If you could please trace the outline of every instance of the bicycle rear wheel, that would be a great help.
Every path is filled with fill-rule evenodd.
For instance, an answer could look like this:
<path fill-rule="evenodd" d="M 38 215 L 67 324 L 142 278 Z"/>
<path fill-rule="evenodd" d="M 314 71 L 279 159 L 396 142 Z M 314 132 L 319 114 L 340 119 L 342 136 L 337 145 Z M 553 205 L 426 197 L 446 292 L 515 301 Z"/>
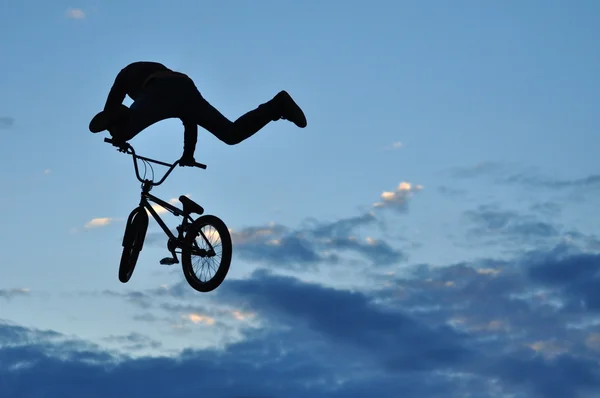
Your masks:
<path fill-rule="evenodd" d="M 227 227 L 223 221 L 217 217 L 212 215 L 203 215 L 194 221 L 189 227 L 184 239 L 184 246 L 182 249 L 182 266 L 184 275 L 189 285 L 194 289 L 200 292 L 209 292 L 217 288 L 224 280 L 229 270 L 232 256 L 232 243 L 230 234 Z M 203 272 L 206 263 L 211 263 L 207 267 L 209 271 L 214 270 L 215 272 L 213 276 L 203 280 L 203 276 L 208 275 Z M 198 262 L 203 262 L 200 268 Z"/>
<path fill-rule="evenodd" d="M 126 283 L 130 280 L 136 265 L 140 252 L 142 249 L 146 234 L 149 220 L 148 215 L 144 207 L 139 206 L 130 213 L 123 240 L 123 249 L 119 269 L 119 279 L 122 283 Z"/>

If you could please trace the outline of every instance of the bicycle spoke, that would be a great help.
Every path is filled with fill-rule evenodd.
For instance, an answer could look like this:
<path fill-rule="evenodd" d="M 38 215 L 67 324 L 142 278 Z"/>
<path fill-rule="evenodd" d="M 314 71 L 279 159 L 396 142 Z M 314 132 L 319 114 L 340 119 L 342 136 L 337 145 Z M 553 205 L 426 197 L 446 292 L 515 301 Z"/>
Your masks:
<path fill-rule="evenodd" d="M 201 281 L 207 281 L 211 279 L 218 270 L 223 254 L 217 251 L 223 246 L 218 231 L 213 226 L 208 225 L 206 231 L 202 230 L 198 231 L 198 236 L 192 244 L 195 250 L 209 252 L 212 250 L 215 254 L 211 256 L 197 256 L 197 259 L 192 260 L 192 268 L 194 273 L 198 276 Z M 202 248 L 200 246 L 201 242 L 203 243 Z M 214 264 L 215 260 L 218 263 Z M 209 246 L 206 248 L 203 246 Z"/>

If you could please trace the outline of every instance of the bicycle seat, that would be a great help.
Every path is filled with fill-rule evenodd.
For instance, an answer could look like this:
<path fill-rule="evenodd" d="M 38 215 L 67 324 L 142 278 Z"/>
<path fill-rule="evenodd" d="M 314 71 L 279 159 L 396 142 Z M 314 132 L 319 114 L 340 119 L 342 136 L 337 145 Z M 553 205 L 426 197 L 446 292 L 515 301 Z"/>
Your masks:
<path fill-rule="evenodd" d="M 183 213 L 187 214 L 191 214 L 194 213 L 200 215 L 204 213 L 204 209 L 198 204 L 194 202 L 194 201 L 183 195 L 179 196 L 179 200 L 182 204 L 183 208 Z"/>

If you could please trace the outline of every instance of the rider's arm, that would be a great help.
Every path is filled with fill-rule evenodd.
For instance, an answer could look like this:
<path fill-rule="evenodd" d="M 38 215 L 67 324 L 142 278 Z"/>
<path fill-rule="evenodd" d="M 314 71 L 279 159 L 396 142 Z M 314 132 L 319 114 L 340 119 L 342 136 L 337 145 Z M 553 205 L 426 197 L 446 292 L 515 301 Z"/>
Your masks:
<path fill-rule="evenodd" d="M 127 90 L 126 83 L 126 72 L 124 68 L 118 74 L 108 95 L 104 110 L 111 108 L 115 108 L 121 104 L 125 98 Z"/>
<path fill-rule="evenodd" d="M 194 158 L 193 157 L 195 150 L 197 139 L 197 135 L 198 127 L 196 123 L 194 122 L 183 121 L 184 129 L 184 147 L 183 156 Z"/>

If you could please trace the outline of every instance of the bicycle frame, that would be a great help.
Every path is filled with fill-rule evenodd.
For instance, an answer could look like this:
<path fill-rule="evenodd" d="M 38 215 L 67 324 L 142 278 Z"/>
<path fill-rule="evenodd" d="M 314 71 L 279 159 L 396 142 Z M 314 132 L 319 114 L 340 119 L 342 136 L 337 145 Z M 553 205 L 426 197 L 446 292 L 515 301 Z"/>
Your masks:
<path fill-rule="evenodd" d="M 183 233 L 189 223 L 194 221 L 189 214 L 184 214 L 183 211 L 167 202 L 164 201 L 149 193 L 143 191 L 141 194 L 140 206 L 144 207 L 150 214 L 169 238 L 181 243 L 183 237 Z M 149 202 L 153 202 L 159 205 L 176 216 L 183 216 L 183 220 L 180 226 L 178 228 L 178 236 L 176 237 Z"/>

